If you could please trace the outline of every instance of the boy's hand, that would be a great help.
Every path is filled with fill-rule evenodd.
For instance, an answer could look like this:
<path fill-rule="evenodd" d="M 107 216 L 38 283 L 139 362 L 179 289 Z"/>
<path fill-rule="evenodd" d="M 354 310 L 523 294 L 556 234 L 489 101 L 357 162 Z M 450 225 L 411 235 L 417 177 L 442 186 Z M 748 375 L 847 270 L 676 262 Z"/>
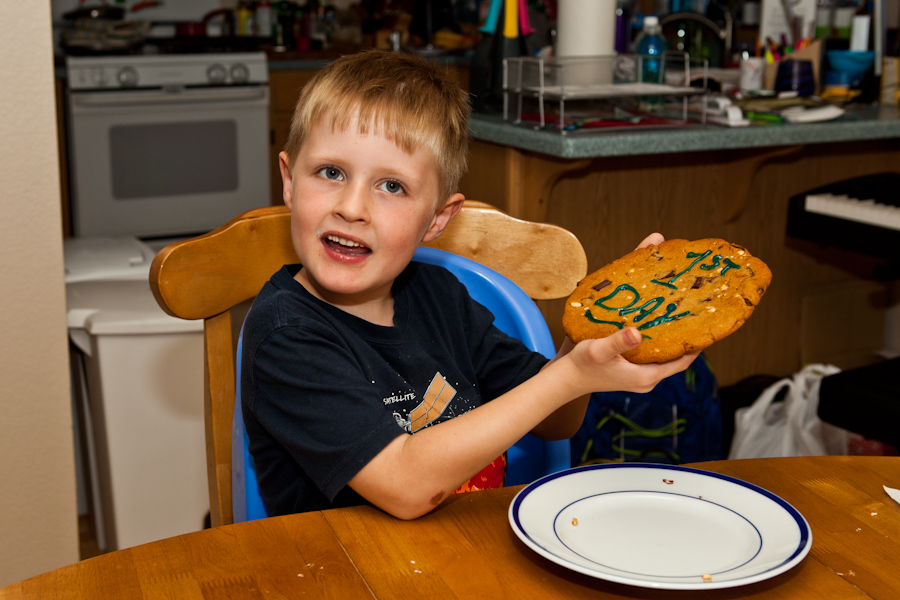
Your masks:
<path fill-rule="evenodd" d="M 655 232 L 646 237 L 635 249 L 639 249 L 647 247 L 651 245 L 659 245 L 666 240 L 663 235 Z"/>
<path fill-rule="evenodd" d="M 646 393 L 652 390 L 658 382 L 667 377 L 686 369 L 699 354 L 699 351 L 686 354 L 681 358 L 663 363 L 633 364 L 619 355 L 638 346 L 642 342 L 641 334 L 634 327 L 627 327 L 613 335 L 603 338 L 585 340 L 575 346 L 568 356 L 577 371 L 575 377 L 582 383 L 590 386 L 590 391 L 628 391 L 638 393 Z"/>

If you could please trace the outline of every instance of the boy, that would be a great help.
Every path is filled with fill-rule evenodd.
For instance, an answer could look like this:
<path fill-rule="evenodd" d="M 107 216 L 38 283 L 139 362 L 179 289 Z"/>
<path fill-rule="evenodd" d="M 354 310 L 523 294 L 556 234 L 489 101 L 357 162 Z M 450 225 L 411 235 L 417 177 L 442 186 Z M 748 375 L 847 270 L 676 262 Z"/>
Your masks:
<path fill-rule="evenodd" d="M 301 92 L 285 151 L 280 154 L 284 201 L 291 210 L 292 241 L 301 264 L 285 266 L 266 284 L 255 301 L 244 326 L 242 392 L 244 416 L 263 497 L 272 515 L 369 502 L 404 520 L 422 516 L 484 468 L 472 487 L 479 487 L 482 476 L 502 486 L 503 453 L 528 431 L 544 439 L 567 439 L 580 427 L 590 392 L 609 390 L 649 391 L 660 379 L 688 367 L 693 355 L 665 365 L 633 365 L 617 355 L 639 344 L 641 336 L 630 327 L 607 339 L 565 344 L 551 362 L 493 328 L 491 313 L 470 299 L 463 286 L 444 269 L 410 261 L 418 244 L 438 237 L 465 201 L 455 188 L 465 169 L 469 110 L 465 93 L 429 62 L 407 55 L 372 51 L 344 57 L 324 68 Z M 656 233 L 643 243 L 661 241 Z"/>

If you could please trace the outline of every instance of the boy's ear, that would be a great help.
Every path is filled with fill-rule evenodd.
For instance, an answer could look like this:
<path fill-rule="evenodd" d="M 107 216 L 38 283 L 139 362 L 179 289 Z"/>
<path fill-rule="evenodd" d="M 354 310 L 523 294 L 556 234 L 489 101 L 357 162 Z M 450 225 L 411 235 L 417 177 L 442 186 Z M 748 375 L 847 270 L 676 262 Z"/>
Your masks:
<path fill-rule="evenodd" d="M 282 188 L 283 200 L 286 206 L 290 209 L 292 209 L 292 173 L 289 158 L 285 151 L 281 151 L 278 156 L 279 160 L 279 164 L 282 180 Z"/>
<path fill-rule="evenodd" d="M 423 237 L 422 242 L 430 242 L 440 236 L 453 218 L 460 210 L 464 204 L 465 198 L 463 194 L 459 193 L 455 193 L 449 197 L 442 207 L 437 212 L 432 220 L 431 224 Z"/>

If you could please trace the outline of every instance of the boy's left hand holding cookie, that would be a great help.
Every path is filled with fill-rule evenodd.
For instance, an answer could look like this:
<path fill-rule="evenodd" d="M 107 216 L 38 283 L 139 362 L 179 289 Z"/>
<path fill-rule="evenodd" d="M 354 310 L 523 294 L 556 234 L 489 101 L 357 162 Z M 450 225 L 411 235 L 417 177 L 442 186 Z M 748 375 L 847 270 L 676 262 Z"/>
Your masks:
<path fill-rule="evenodd" d="M 594 392 L 615 391 L 625 391 L 639 393 L 648 393 L 663 379 L 686 369 L 699 354 L 699 351 L 688 353 L 677 359 L 662 363 L 637 364 L 627 361 L 621 354 L 635 349 L 642 343 L 642 336 L 635 328 L 627 327 L 608 337 L 585 340 L 576 344 L 567 339 L 564 348 L 571 344 L 571 349 L 566 355 L 566 360 L 562 365 L 559 374 L 562 380 L 570 379 L 576 387 L 577 396 Z"/>

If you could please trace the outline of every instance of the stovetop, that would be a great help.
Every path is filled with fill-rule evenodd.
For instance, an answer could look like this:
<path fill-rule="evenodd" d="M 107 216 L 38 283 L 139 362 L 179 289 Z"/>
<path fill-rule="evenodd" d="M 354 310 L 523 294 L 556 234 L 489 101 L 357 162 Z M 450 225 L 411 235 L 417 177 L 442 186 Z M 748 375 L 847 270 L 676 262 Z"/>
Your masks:
<path fill-rule="evenodd" d="M 73 91 L 90 90 L 149 88 L 160 88 L 177 86 L 188 87 L 242 85 L 265 85 L 268 80 L 267 58 L 265 52 L 221 52 L 207 51 L 200 53 L 175 54 L 144 53 L 140 54 L 90 56 L 70 56 L 66 58 L 66 71 L 69 89 Z"/>

